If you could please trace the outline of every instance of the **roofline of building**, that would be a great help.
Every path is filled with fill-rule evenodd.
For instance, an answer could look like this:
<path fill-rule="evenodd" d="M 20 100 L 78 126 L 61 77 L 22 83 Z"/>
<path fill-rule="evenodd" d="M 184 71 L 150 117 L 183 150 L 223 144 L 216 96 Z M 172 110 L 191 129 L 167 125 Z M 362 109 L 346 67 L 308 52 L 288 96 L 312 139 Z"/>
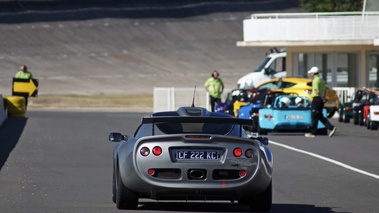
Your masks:
<path fill-rule="evenodd" d="M 347 46 L 356 45 L 375 46 L 379 46 L 379 38 L 375 38 L 377 39 L 361 39 L 339 40 L 274 40 L 276 41 L 268 40 L 246 41 L 237 41 L 237 46 L 240 47 L 262 47 L 283 46 Z"/>

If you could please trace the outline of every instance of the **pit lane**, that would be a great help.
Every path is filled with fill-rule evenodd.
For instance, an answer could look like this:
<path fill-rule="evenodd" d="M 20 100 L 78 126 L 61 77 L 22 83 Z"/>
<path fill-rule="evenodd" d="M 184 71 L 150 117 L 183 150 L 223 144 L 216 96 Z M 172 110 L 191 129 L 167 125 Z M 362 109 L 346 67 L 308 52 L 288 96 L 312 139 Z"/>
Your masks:
<path fill-rule="evenodd" d="M 111 200 L 112 154 L 113 144 L 107 141 L 108 133 L 114 131 L 133 134 L 141 117 L 148 113 L 93 111 L 40 111 L 34 110 L 27 112 L 26 118 L 8 118 L 0 129 L 0 180 L 1 184 L 0 199 L 1 212 L 119 212 Z M 379 186 L 379 180 L 309 155 L 291 150 L 273 143 L 269 145 L 274 155 L 273 194 L 273 212 L 374 212 L 378 210 L 377 193 Z M 271 141 L 328 158 L 373 174 L 379 175 L 378 155 L 379 145 L 377 139 L 379 132 L 368 130 L 363 127 L 350 124 L 339 123 L 335 118 L 330 120 L 338 128 L 334 137 L 320 136 L 310 139 L 300 135 L 268 135 Z M 157 202 L 141 198 L 140 212 L 246 212 L 248 208 L 225 202 Z"/>

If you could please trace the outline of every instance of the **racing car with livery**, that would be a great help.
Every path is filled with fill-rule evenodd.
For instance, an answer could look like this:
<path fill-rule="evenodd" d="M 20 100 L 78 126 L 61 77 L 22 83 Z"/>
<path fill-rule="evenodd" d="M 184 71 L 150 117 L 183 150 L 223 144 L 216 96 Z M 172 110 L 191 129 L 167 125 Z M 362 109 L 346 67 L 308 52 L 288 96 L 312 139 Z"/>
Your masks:
<path fill-rule="evenodd" d="M 272 184 L 273 156 L 268 146 L 268 139 L 252 133 L 252 120 L 239 119 L 225 113 L 211 112 L 204 108 L 191 106 L 192 107 L 182 107 L 175 111 L 159 112 L 143 117 L 139 126 L 132 137 L 116 132 L 109 133 L 109 141 L 118 142 L 113 151 L 113 171 L 112 198 L 118 209 L 138 209 L 139 198 L 148 198 L 156 200 L 222 200 L 237 201 L 241 205 L 248 205 L 251 211 L 269 212 L 272 204 Z"/>
<path fill-rule="evenodd" d="M 309 132 L 312 120 L 312 115 L 311 102 L 309 98 L 305 96 L 281 95 L 276 98 L 272 107 L 268 108 L 263 108 L 259 110 L 259 125 L 258 130 L 259 134 L 265 135 L 269 132 L 279 131 L 284 132 L 292 132 L 296 131 L 305 132 Z M 317 134 L 322 135 L 327 135 L 327 130 L 326 128 L 319 120 L 317 128 Z M 327 113 L 324 107 L 323 112 L 325 118 Z"/>

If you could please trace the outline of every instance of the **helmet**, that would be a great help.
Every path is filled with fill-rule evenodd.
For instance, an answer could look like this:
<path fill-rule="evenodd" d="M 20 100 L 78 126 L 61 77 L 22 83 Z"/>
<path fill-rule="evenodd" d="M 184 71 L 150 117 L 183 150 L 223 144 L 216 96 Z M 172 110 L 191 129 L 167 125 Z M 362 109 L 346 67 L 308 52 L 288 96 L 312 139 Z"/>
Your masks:
<path fill-rule="evenodd" d="M 284 104 L 286 105 L 290 105 L 291 100 L 287 97 L 282 97 L 280 101 Z"/>
<path fill-rule="evenodd" d="M 295 99 L 295 102 L 297 105 L 301 103 L 302 102 L 302 98 L 298 97 Z"/>

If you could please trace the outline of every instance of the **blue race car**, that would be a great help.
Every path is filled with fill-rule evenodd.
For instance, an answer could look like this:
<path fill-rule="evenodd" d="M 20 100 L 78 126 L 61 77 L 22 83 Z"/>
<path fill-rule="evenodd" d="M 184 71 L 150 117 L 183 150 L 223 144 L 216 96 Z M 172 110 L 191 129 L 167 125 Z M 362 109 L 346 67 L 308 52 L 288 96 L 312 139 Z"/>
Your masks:
<path fill-rule="evenodd" d="M 241 118 L 253 120 L 254 126 L 254 131 L 258 131 L 259 121 L 259 109 L 263 108 L 264 107 L 271 107 L 274 101 L 277 96 L 286 94 L 286 93 L 268 90 L 262 90 L 255 92 L 251 97 L 250 104 L 243 106 L 241 106 L 238 112 L 238 118 Z"/>
<path fill-rule="evenodd" d="M 234 103 L 237 101 L 244 101 L 248 99 L 248 90 L 242 89 L 234 89 L 230 92 L 228 92 L 227 96 L 224 102 L 219 102 L 216 106 L 216 110 L 214 111 L 219 112 L 229 114 L 234 116 Z"/>
<path fill-rule="evenodd" d="M 274 103 L 271 107 L 263 108 L 259 110 L 259 120 L 258 133 L 264 135 L 270 131 L 283 132 L 308 132 L 310 131 L 309 127 L 311 126 L 312 118 L 311 102 L 309 98 L 305 96 L 285 95 L 280 95 L 275 99 Z M 320 122 L 318 122 L 318 127 L 317 134 L 323 135 L 327 135 L 327 130 L 325 126 Z M 327 116 L 326 108 L 322 110 L 325 117 Z"/>

